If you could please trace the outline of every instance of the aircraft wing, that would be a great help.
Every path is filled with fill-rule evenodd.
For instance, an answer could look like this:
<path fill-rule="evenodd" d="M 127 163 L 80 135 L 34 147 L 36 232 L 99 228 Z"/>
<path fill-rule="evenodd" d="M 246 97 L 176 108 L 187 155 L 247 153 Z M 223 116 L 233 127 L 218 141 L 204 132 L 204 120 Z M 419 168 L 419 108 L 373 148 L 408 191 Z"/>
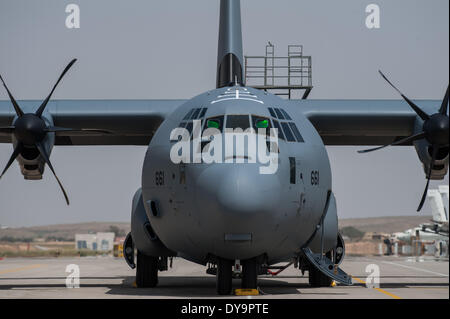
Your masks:
<path fill-rule="evenodd" d="M 113 134 L 104 134 L 97 132 L 56 132 L 55 145 L 148 145 L 152 136 L 163 120 L 186 100 L 55 100 L 49 102 L 47 109 L 53 120 L 55 126 L 62 127 L 109 130 Z M 289 110 L 293 113 L 300 111 L 311 121 L 321 136 L 326 145 L 383 145 L 414 134 L 416 121 L 420 120 L 404 101 L 400 100 L 288 100 Z M 11 101 L 0 101 L 0 127 L 5 127 L 12 124 L 15 113 Z M 435 114 L 440 102 L 436 100 L 415 101 L 426 111 Z M 19 105 L 27 112 L 33 112 L 41 101 L 19 101 Z M 0 143 L 11 143 L 11 134 L 0 132 Z M 402 145 L 412 145 L 408 143 Z"/>
<path fill-rule="evenodd" d="M 46 111 L 51 115 L 55 126 L 77 129 L 93 129 L 110 131 L 110 134 L 87 130 L 80 132 L 74 131 L 56 132 L 55 145 L 148 145 L 155 131 L 167 116 L 173 112 L 179 105 L 183 104 L 184 100 L 59 100 L 49 101 Z M 0 101 L 0 127 L 6 127 L 12 124 L 15 114 L 11 101 Z M 25 113 L 34 111 L 43 102 L 39 101 L 17 101 Z M 11 133 L 0 132 L 0 143 L 11 143 Z"/>
<path fill-rule="evenodd" d="M 313 124 L 321 136 L 326 145 L 384 145 L 414 134 L 416 122 L 421 120 L 405 101 L 401 100 L 291 100 L 287 102 L 290 104 L 289 110 L 293 113 L 298 110 L 304 114 Z M 437 112 L 441 102 L 437 100 L 423 100 L 414 102 L 429 114 L 433 114 Z M 401 145 L 412 145 L 411 142 Z"/>

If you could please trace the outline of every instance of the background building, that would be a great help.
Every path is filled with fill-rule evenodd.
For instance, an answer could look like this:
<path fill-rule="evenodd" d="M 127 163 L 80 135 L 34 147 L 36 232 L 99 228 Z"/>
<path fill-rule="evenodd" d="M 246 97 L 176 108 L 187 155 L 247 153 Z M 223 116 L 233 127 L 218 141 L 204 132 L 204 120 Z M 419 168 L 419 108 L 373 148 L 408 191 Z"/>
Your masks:
<path fill-rule="evenodd" d="M 75 234 L 75 249 L 81 250 L 82 249 L 86 249 L 100 251 L 110 251 L 114 249 L 114 244 L 115 234 L 112 232 L 99 232 L 95 234 Z"/>

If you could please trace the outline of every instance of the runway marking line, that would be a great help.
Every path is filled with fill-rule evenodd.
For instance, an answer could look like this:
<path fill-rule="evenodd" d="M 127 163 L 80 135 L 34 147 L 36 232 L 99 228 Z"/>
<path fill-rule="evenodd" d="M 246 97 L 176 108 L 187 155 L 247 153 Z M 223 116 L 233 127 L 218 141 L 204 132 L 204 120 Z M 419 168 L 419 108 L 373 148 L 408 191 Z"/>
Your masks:
<path fill-rule="evenodd" d="M 415 270 L 420 271 L 437 275 L 444 277 L 449 277 L 449 275 L 448 274 L 444 274 L 432 271 L 429 270 L 416 267 L 409 266 L 393 262 L 383 261 L 382 262 L 382 263 L 394 265 L 405 268 Z"/>
<path fill-rule="evenodd" d="M 380 288 L 372 288 L 374 289 L 393 298 L 396 299 L 402 299 L 402 298 L 386 291 Z M 366 282 L 354 276 L 352 276 L 352 278 L 365 285 L 366 283 Z"/>
<path fill-rule="evenodd" d="M 17 272 L 25 270 L 35 269 L 36 268 L 42 267 L 44 265 L 36 264 L 34 265 L 26 266 L 18 268 L 3 270 L 0 271 L 0 275 L 8 273 Z"/>

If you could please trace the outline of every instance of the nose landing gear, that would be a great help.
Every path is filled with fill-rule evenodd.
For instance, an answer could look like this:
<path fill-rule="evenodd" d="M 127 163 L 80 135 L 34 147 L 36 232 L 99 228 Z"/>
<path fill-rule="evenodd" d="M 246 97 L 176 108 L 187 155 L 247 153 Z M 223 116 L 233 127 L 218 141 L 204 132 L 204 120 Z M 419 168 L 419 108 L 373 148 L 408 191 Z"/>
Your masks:
<path fill-rule="evenodd" d="M 227 295 L 231 294 L 232 290 L 232 285 L 233 273 L 232 269 L 235 261 L 217 257 L 216 283 L 217 293 L 220 295 Z M 252 259 L 242 260 L 241 262 L 242 268 L 241 289 L 257 289 L 257 281 L 258 269 L 259 265 L 256 258 L 250 258 Z M 212 271 L 207 273 L 213 273 Z"/>
<path fill-rule="evenodd" d="M 256 258 L 250 258 L 252 259 L 243 260 L 242 263 L 242 282 L 241 287 L 244 289 L 257 289 L 258 264 Z"/>
<path fill-rule="evenodd" d="M 216 283 L 217 293 L 220 295 L 227 295 L 231 294 L 232 288 L 232 270 L 233 262 L 234 261 L 222 258 L 217 258 L 217 266 Z"/>

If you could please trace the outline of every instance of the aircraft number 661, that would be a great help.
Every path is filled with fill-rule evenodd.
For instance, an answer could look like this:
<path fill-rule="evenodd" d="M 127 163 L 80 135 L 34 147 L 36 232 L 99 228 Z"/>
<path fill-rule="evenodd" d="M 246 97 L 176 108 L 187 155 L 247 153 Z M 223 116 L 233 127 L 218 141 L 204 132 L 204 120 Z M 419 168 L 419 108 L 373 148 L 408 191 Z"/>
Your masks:
<path fill-rule="evenodd" d="M 155 174 L 155 182 L 156 186 L 163 186 L 164 184 L 164 171 L 156 171 Z"/>
<path fill-rule="evenodd" d="M 319 171 L 315 170 L 311 172 L 311 185 L 319 185 Z"/>

